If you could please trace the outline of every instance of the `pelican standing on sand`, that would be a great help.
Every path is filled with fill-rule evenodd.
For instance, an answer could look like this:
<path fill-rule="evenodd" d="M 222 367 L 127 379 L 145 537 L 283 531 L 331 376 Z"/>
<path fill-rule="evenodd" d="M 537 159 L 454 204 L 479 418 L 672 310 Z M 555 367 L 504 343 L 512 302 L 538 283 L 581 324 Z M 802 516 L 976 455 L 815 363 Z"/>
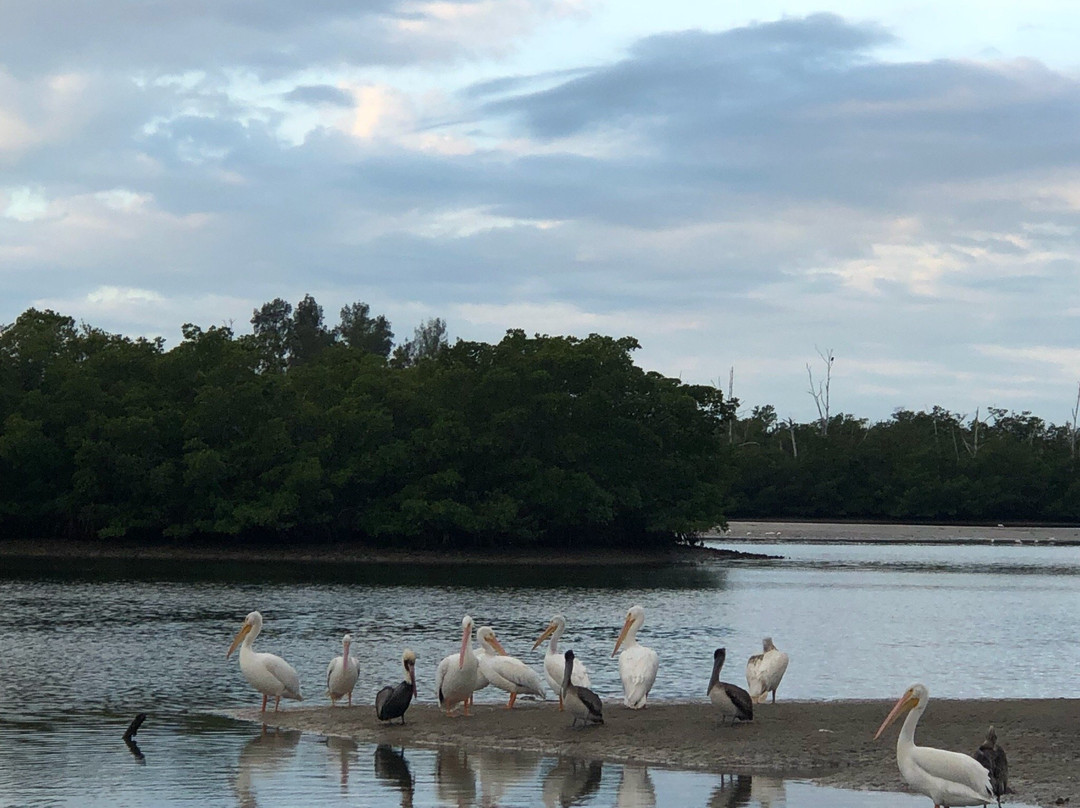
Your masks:
<path fill-rule="evenodd" d="M 471 697 L 477 683 L 478 659 L 471 646 L 471 641 L 474 624 L 473 618 L 466 614 L 462 620 L 462 639 L 459 653 L 447 656 L 438 665 L 436 674 L 435 685 L 439 705 L 449 716 L 458 703 L 463 704 L 463 714 L 468 716 Z"/>
<path fill-rule="evenodd" d="M 478 661 L 480 673 L 487 682 L 509 693 L 510 697 L 506 709 L 512 709 L 518 694 L 534 695 L 543 698 L 546 693 L 543 682 L 539 675 L 520 659 L 507 655 L 491 627 L 486 625 L 478 630 L 477 637 L 484 650 Z"/>
<path fill-rule="evenodd" d="M 401 724 L 405 724 L 404 715 L 416 693 L 415 670 L 416 655 L 412 650 L 407 648 L 402 655 L 402 662 L 405 672 L 405 679 L 396 686 L 386 685 L 376 695 L 375 704 L 377 719 L 384 721 L 389 721 L 400 716 Z"/>
<path fill-rule="evenodd" d="M 351 634 L 346 633 L 343 638 L 343 648 L 342 655 L 335 657 L 330 663 L 327 670 L 327 693 L 331 699 L 332 706 L 336 706 L 336 701 L 346 696 L 350 707 L 353 690 L 358 679 L 358 660 L 349 653 L 352 641 Z"/>
<path fill-rule="evenodd" d="M 990 773 L 991 787 L 1000 807 L 1001 801 L 1001 796 L 1009 792 L 1008 783 L 1008 766 L 1006 752 L 997 742 L 996 730 L 991 725 L 984 741 L 972 756 Z"/>
<path fill-rule="evenodd" d="M 763 639 L 763 650 L 762 654 L 751 656 L 747 662 L 746 673 L 749 693 L 756 703 L 764 703 L 769 693 L 772 692 L 772 702 L 775 703 L 777 689 L 787 668 L 789 659 L 787 654 L 778 650 L 774 645 L 771 636 Z"/>
<path fill-rule="evenodd" d="M 539 647 L 544 640 L 550 637 L 550 643 L 544 659 L 544 669 L 547 680 L 553 691 L 558 694 L 560 711 L 564 710 L 562 687 L 565 665 L 565 658 L 558 650 L 558 642 L 565 630 L 565 618 L 559 613 L 551 619 L 549 625 L 532 646 L 534 650 Z M 591 685 L 585 665 L 581 663 L 575 663 L 572 673 L 572 683 L 587 688 Z"/>
<path fill-rule="evenodd" d="M 645 708 L 648 694 L 656 678 L 658 667 L 658 656 L 652 649 L 637 643 L 636 634 L 644 622 L 644 609 L 639 605 L 635 605 L 628 612 L 622 629 L 611 655 L 613 658 L 625 642 L 625 648 L 619 657 L 619 670 L 624 692 L 623 704 L 633 709 Z"/>
<path fill-rule="evenodd" d="M 915 746 L 914 738 L 916 726 L 928 704 L 928 689 L 922 684 L 911 685 L 897 702 L 875 734 L 874 739 L 879 738 L 885 729 L 902 713 L 909 710 L 898 737 L 896 757 L 901 776 L 912 789 L 931 798 L 936 808 L 953 808 L 988 804 L 995 799 L 990 780 L 990 774 L 978 761 L 966 754 L 929 747 Z"/>
<path fill-rule="evenodd" d="M 560 687 L 561 693 L 567 708 L 573 716 L 572 727 L 580 720 L 586 725 L 603 723 L 602 710 L 602 702 L 596 693 L 584 686 L 572 684 L 572 674 L 574 667 L 574 653 L 571 649 L 564 654 L 564 677 Z"/>
<path fill-rule="evenodd" d="M 736 685 L 718 680 L 720 673 L 726 658 L 726 648 L 718 648 L 714 653 L 714 661 L 711 676 L 707 690 L 707 694 L 712 702 L 720 711 L 722 716 L 730 719 L 733 724 L 735 720 L 744 721 L 751 721 L 753 717 L 753 701 L 747 691 Z"/>
<path fill-rule="evenodd" d="M 263 694 L 262 711 L 266 711 L 268 697 L 275 697 L 275 711 L 277 711 L 282 698 L 302 700 L 299 680 L 296 670 L 283 659 L 272 654 L 253 651 L 253 642 L 261 631 L 263 619 L 258 610 L 248 614 L 227 652 L 227 660 L 236 648 L 240 645 L 239 662 L 241 671 L 249 683 L 259 692 Z"/>

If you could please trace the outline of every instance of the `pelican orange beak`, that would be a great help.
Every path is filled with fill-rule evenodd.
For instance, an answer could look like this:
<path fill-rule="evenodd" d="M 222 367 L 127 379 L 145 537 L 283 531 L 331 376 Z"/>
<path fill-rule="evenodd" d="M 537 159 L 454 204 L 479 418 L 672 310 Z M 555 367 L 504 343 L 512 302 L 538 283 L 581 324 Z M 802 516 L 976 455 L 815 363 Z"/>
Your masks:
<path fill-rule="evenodd" d="M 415 669 L 415 663 L 410 662 L 408 665 L 408 669 L 409 677 L 412 687 L 413 697 L 415 698 L 418 693 L 416 682 Z"/>
<path fill-rule="evenodd" d="M 497 650 L 500 655 L 508 655 L 503 647 L 493 633 L 489 641 L 492 646 Z"/>
<path fill-rule="evenodd" d="M 235 650 L 241 643 L 250 631 L 251 631 L 252 627 L 250 623 L 245 623 L 236 634 L 232 643 L 227 652 L 226 656 L 227 660 Z"/>
<path fill-rule="evenodd" d="M 897 702 L 892 709 L 877 731 L 874 736 L 874 740 L 878 739 L 886 728 L 901 714 L 919 705 L 919 700 L 909 688 Z"/>
<path fill-rule="evenodd" d="M 471 633 L 471 625 L 463 628 L 463 633 L 459 657 L 459 669 L 463 668 L 465 657 L 468 650 L 469 641 Z"/>
<path fill-rule="evenodd" d="M 556 630 L 556 623 L 551 623 L 534 643 L 531 650 L 534 650 L 540 646 L 544 640 L 551 636 Z"/>
<path fill-rule="evenodd" d="M 633 617 L 628 614 L 623 627 L 610 657 L 615 657 L 619 648 L 625 639 L 633 622 Z"/>

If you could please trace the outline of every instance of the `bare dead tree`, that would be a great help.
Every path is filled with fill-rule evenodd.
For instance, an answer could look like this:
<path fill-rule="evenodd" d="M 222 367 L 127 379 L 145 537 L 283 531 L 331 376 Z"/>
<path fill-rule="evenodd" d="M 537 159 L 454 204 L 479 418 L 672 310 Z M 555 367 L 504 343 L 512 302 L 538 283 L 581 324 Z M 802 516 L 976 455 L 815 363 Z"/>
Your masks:
<path fill-rule="evenodd" d="M 965 435 L 961 434 L 961 439 L 965 448 L 971 457 L 974 458 L 977 456 L 979 449 L 979 436 L 981 424 L 979 418 L 979 408 L 977 408 L 972 424 L 972 439 L 970 443 Z"/>
<path fill-rule="evenodd" d="M 731 366 L 729 370 L 728 397 L 728 402 L 733 401 L 734 366 Z M 737 418 L 733 416 L 729 421 L 729 445 L 734 444 L 734 428 Z"/>
<path fill-rule="evenodd" d="M 793 457 L 797 459 L 798 453 L 796 438 L 795 425 L 794 417 L 789 417 L 787 420 L 787 425 L 790 435 Z"/>
<path fill-rule="evenodd" d="M 1080 415 L 1080 383 L 1078 383 L 1077 399 L 1072 412 L 1072 421 L 1070 427 L 1069 437 L 1070 449 L 1070 457 L 1075 459 L 1078 439 L 1078 415 Z"/>
<path fill-rule="evenodd" d="M 810 363 L 806 364 L 809 380 L 809 393 L 813 397 L 818 413 L 819 430 L 822 436 L 827 436 L 830 417 L 830 399 L 831 371 L 835 357 L 832 348 L 823 353 L 820 349 L 815 349 L 825 364 L 825 379 L 815 386 L 812 370 Z"/>

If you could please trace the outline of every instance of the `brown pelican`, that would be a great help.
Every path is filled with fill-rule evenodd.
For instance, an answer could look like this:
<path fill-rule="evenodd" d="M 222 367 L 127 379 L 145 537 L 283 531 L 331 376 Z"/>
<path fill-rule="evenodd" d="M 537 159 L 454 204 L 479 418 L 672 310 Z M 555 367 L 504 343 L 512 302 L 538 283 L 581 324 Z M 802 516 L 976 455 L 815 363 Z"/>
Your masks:
<path fill-rule="evenodd" d="M 558 650 L 558 642 L 565 629 L 565 618 L 560 613 L 551 618 L 549 625 L 536 641 L 533 646 L 534 651 L 546 639 L 550 637 L 550 643 L 544 659 L 544 669 L 547 680 L 553 691 L 558 694 L 559 704 L 559 710 L 563 711 L 563 700 L 561 692 L 565 663 L 564 657 Z M 574 667 L 572 679 L 573 684 L 590 688 L 590 681 L 585 665 L 579 662 Z"/>
<path fill-rule="evenodd" d="M 714 661 L 711 676 L 707 690 L 707 694 L 714 705 L 719 708 L 722 716 L 729 718 L 733 724 L 735 720 L 744 721 L 749 721 L 753 719 L 753 702 L 748 692 L 742 688 L 730 683 L 719 681 L 719 675 L 726 658 L 726 648 L 718 648 L 714 653 Z"/>
<path fill-rule="evenodd" d="M 491 627 L 485 626 L 478 629 L 477 636 L 484 650 L 483 655 L 479 656 L 479 669 L 485 681 L 511 694 L 506 709 L 512 708 L 519 694 L 528 694 L 543 698 L 546 694 L 543 682 L 539 675 L 520 659 L 507 655 Z"/>
<path fill-rule="evenodd" d="M 462 703 L 464 715 L 469 716 L 469 705 L 473 692 L 477 685 L 478 659 L 470 645 L 474 624 L 473 618 L 466 614 L 462 620 L 462 635 L 460 651 L 444 658 L 437 667 L 435 686 L 439 705 L 449 715 L 457 704 Z"/>
<path fill-rule="evenodd" d="M 995 730 L 992 725 L 988 731 L 985 740 L 974 753 L 974 758 L 989 772 L 992 790 L 1000 807 L 1001 801 L 1001 796 L 1009 792 L 1008 783 L 1008 764 L 1006 754 L 1002 747 L 998 744 Z"/>
<path fill-rule="evenodd" d="M 283 659 L 272 654 L 253 651 L 253 642 L 260 632 L 263 622 L 261 614 L 256 610 L 248 614 L 227 652 L 227 659 L 239 644 L 241 645 L 239 659 L 240 669 L 247 680 L 263 697 L 261 710 L 265 713 L 268 697 L 275 697 L 275 712 L 279 707 L 281 698 L 302 700 L 299 681 L 296 670 Z"/>
<path fill-rule="evenodd" d="M 775 703 L 776 691 L 787 668 L 789 659 L 787 654 L 778 650 L 774 645 L 771 636 L 763 639 L 763 654 L 751 656 L 747 662 L 746 673 L 749 693 L 756 703 L 762 703 L 766 700 L 768 693 L 772 692 L 772 702 Z"/>
<path fill-rule="evenodd" d="M 349 706 L 351 706 L 352 693 L 358 678 L 358 663 L 356 657 L 349 655 L 352 639 L 351 634 L 346 633 L 343 638 L 343 648 L 342 655 L 335 657 L 330 663 L 327 670 L 327 693 L 331 699 L 332 705 L 336 705 L 336 700 L 347 696 Z"/>
<path fill-rule="evenodd" d="M 892 721 L 905 711 L 910 710 L 898 736 L 896 757 L 901 776 L 912 789 L 929 797 L 934 801 L 934 808 L 984 805 L 994 800 L 989 772 L 973 758 L 966 754 L 929 747 L 915 746 L 914 738 L 916 726 L 928 703 L 928 690 L 923 684 L 916 684 L 911 686 L 897 702 L 874 736 L 875 741 Z"/>
<path fill-rule="evenodd" d="M 405 679 L 396 686 L 387 685 L 378 692 L 375 699 L 376 716 L 379 720 L 388 721 L 400 717 L 401 723 L 405 724 L 404 715 L 416 693 L 415 670 L 416 654 L 410 649 L 405 649 L 402 655 L 402 662 L 405 672 Z"/>
<path fill-rule="evenodd" d="M 658 655 L 650 648 L 638 644 L 636 638 L 637 632 L 644 623 L 644 609 L 636 604 L 628 611 L 623 627 L 611 656 L 614 657 L 625 640 L 625 649 L 619 657 L 619 671 L 624 691 L 624 704 L 633 709 L 641 709 L 645 707 L 648 693 L 655 681 L 658 668 Z"/>
<path fill-rule="evenodd" d="M 595 692 L 585 687 L 572 684 L 572 673 L 574 665 L 574 653 L 571 649 L 564 654 L 565 661 L 564 674 L 561 689 L 565 705 L 573 715 L 572 727 L 580 720 L 586 725 L 603 723 L 602 710 L 602 702 Z"/>

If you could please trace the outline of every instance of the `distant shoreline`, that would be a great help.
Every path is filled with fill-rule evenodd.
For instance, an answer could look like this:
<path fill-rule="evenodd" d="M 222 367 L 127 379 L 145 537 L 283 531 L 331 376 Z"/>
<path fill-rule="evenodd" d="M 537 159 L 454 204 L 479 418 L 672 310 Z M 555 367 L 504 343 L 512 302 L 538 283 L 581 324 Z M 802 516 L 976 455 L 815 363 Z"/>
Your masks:
<path fill-rule="evenodd" d="M 728 532 L 709 534 L 710 539 L 727 543 L 795 543 L 968 544 L 1010 544 L 1080 545 L 1080 526 L 986 525 L 945 525 L 853 522 L 819 522 L 752 520 L 730 522 Z"/>
<path fill-rule="evenodd" d="M 232 717 L 268 725 L 397 746 L 455 746 L 480 753 L 496 744 L 501 748 L 670 768 L 811 779 L 820 784 L 845 788 L 904 792 L 908 790 L 899 775 L 895 758 L 896 724 L 877 742 L 871 737 L 892 706 L 892 701 L 781 702 L 756 706 L 753 723 L 722 727 L 711 704 L 656 702 L 643 711 L 628 710 L 613 698 L 604 702 L 604 726 L 572 731 L 569 716 L 553 703 L 519 702 L 512 711 L 496 705 L 475 705 L 472 717 L 448 717 L 429 702 L 412 706 L 404 726 L 377 723 L 370 706 L 338 707 L 300 705 L 262 715 L 255 709 L 231 712 Z M 1074 805 L 1080 796 L 1080 749 L 1075 741 L 1080 699 L 962 700 L 931 700 L 916 737 L 919 744 L 967 752 L 974 752 L 992 723 L 1009 758 L 1010 801 L 1050 806 L 1067 797 Z"/>
<path fill-rule="evenodd" d="M 486 551 L 398 550 L 341 544 L 315 544 L 294 549 L 280 547 L 177 545 L 16 539 L 0 541 L 0 557 L 70 560 L 86 559 L 99 560 L 194 561 L 322 564 L 331 563 L 448 565 L 474 564 L 478 565 L 493 564 L 531 566 L 576 565 L 644 565 L 699 564 L 736 559 L 766 559 L 775 557 L 756 552 L 681 545 L 658 551 L 630 549 L 622 550 L 586 550 L 540 549 L 498 552 Z"/>

